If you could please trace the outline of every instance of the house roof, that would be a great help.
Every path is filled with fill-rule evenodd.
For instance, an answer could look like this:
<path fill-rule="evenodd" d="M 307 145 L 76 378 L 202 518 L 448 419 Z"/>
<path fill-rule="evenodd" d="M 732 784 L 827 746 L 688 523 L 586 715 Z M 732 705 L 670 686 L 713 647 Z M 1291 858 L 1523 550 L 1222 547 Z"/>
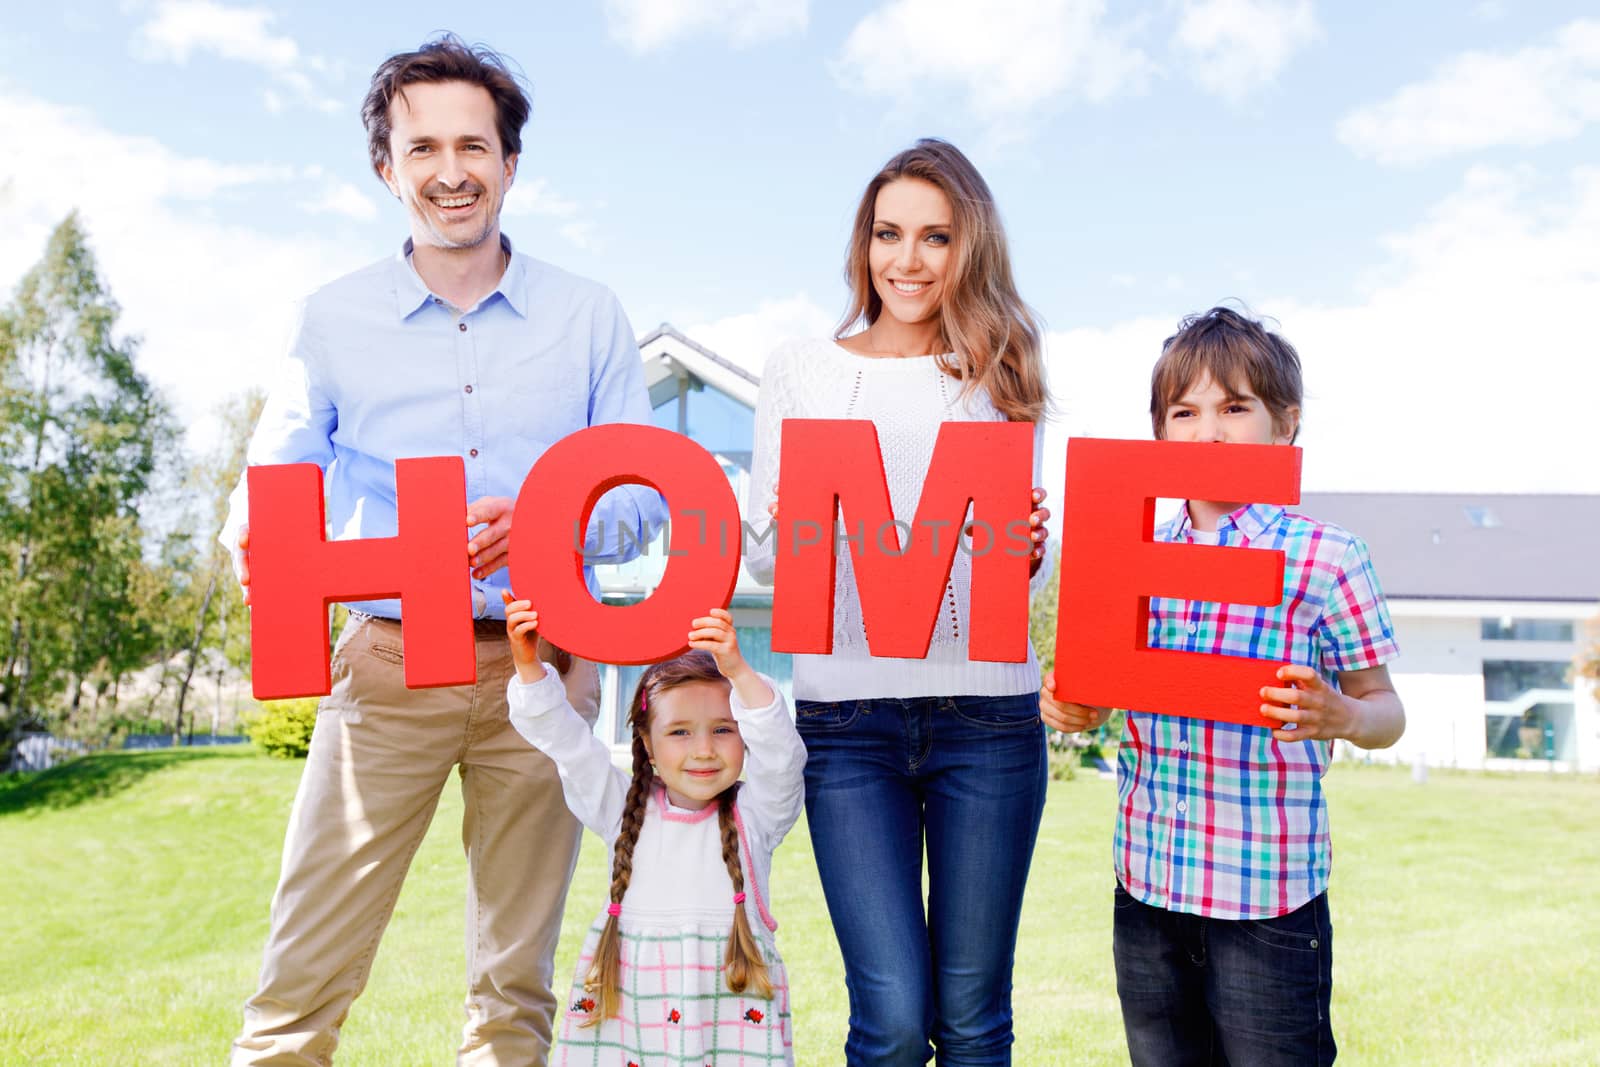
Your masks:
<path fill-rule="evenodd" d="M 1532 601 L 1600 601 L 1600 495 L 1397 493 L 1305 493 L 1295 511 L 1345 527 L 1366 540 L 1385 593 L 1391 598 Z"/>
<path fill-rule="evenodd" d="M 759 378 L 709 349 L 688 338 L 669 323 L 664 323 L 639 339 L 638 346 L 646 367 L 647 386 L 652 390 L 652 402 L 656 401 L 655 390 L 673 377 L 666 360 L 671 360 L 706 384 L 726 394 L 753 410 L 756 405 Z"/>

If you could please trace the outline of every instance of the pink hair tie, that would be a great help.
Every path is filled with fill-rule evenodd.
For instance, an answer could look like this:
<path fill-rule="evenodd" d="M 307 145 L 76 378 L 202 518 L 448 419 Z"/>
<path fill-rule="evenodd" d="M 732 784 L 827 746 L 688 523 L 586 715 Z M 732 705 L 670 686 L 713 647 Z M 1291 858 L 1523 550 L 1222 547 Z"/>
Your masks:
<path fill-rule="evenodd" d="M 735 894 L 733 900 L 736 905 L 744 904 L 746 897 L 745 893 L 741 891 Z"/>
<path fill-rule="evenodd" d="M 613 902 L 608 905 L 607 911 L 610 916 L 615 917 L 619 916 L 621 911 L 621 906 L 619 902 Z"/>

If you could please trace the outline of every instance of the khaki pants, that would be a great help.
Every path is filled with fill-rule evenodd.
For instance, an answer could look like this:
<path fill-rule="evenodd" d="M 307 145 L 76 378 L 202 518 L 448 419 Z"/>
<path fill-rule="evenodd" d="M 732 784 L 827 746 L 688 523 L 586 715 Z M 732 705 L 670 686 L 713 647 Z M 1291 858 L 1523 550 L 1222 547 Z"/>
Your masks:
<path fill-rule="evenodd" d="M 243 1033 L 233 1042 L 233 1065 L 328 1065 L 351 1004 L 365 986 L 373 958 L 407 872 L 452 769 L 459 765 L 465 808 L 462 837 L 469 867 L 466 909 L 467 1017 L 457 1062 L 474 1065 L 544 1065 L 550 1045 L 555 1002 L 551 987 L 553 961 L 568 886 L 576 863 L 580 826 L 565 806 L 555 766 L 509 726 L 504 688 L 514 670 L 503 628 L 478 630 L 476 685 L 408 691 L 402 679 L 403 650 L 398 622 L 357 616 L 346 626 L 332 660 L 333 689 L 323 701 L 287 830 L 259 989 L 245 1005 Z M 599 686 L 596 666 L 575 657 L 565 682 L 572 705 L 591 722 L 598 712 Z"/>

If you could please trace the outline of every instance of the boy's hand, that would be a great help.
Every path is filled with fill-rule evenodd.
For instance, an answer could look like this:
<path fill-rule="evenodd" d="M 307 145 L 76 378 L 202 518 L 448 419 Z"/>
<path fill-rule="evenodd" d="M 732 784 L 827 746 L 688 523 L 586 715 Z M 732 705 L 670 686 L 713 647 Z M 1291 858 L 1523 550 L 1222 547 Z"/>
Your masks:
<path fill-rule="evenodd" d="M 712 608 L 707 616 L 694 619 L 688 636 L 690 647 L 708 652 L 714 657 L 718 670 L 733 686 L 743 704 L 751 709 L 768 706 L 775 697 L 770 689 L 747 663 L 740 652 L 731 613 L 721 608 Z"/>
<path fill-rule="evenodd" d="M 1046 724 L 1063 733 L 1070 733 L 1094 730 L 1106 722 L 1110 715 L 1110 709 L 1102 707 L 1059 701 L 1054 697 L 1055 678 L 1053 672 L 1046 675 L 1040 695 L 1041 717 Z"/>
<path fill-rule="evenodd" d="M 537 647 L 538 616 L 528 600 L 514 600 L 509 590 L 502 590 L 502 597 L 506 610 L 506 626 L 509 643 L 519 679 L 526 683 L 536 682 L 545 676 L 546 670 L 538 656 Z"/>
<path fill-rule="evenodd" d="M 1288 728 L 1272 729 L 1273 738 L 1282 741 L 1328 740 L 1349 736 L 1358 713 L 1343 694 L 1330 686 L 1314 668 L 1300 665 L 1285 665 L 1278 669 L 1276 676 L 1285 686 L 1264 686 L 1259 692 L 1264 703 L 1259 707 L 1264 716 L 1294 725 Z"/>

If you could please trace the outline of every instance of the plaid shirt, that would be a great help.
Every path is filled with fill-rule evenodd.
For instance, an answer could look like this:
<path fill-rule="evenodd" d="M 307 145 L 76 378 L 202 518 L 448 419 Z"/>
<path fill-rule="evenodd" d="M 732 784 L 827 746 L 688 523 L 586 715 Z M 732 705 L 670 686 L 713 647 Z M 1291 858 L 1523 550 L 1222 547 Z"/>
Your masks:
<path fill-rule="evenodd" d="M 1119 803 L 1114 842 L 1114 866 L 1121 884 L 1133 897 L 1159 908 L 1223 919 L 1266 919 L 1294 910 L 1326 890 L 1331 861 L 1331 844 L 1321 780 L 1331 753 L 1327 741 L 1279 742 L 1263 727 L 1129 711 L 1119 749 Z M 1252 504 L 1220 520 L 1215 535 L 1192 530 L 1186 508 L 1154 532 L 1157 541 L 1278 549 L 1286 553 L 1283 603 L 1271 607 L 1151 598 L 1149 647 L 1251 657 L 1316 667 L 1335 685 L 1336 672 L 1375 668 L 1398 653 L 1389 616 L 1364 543 L 1348 531 L 1270 506 Z M 1263 684 L 1271 684 L 1271 668 L 1263 667 Z"/>

